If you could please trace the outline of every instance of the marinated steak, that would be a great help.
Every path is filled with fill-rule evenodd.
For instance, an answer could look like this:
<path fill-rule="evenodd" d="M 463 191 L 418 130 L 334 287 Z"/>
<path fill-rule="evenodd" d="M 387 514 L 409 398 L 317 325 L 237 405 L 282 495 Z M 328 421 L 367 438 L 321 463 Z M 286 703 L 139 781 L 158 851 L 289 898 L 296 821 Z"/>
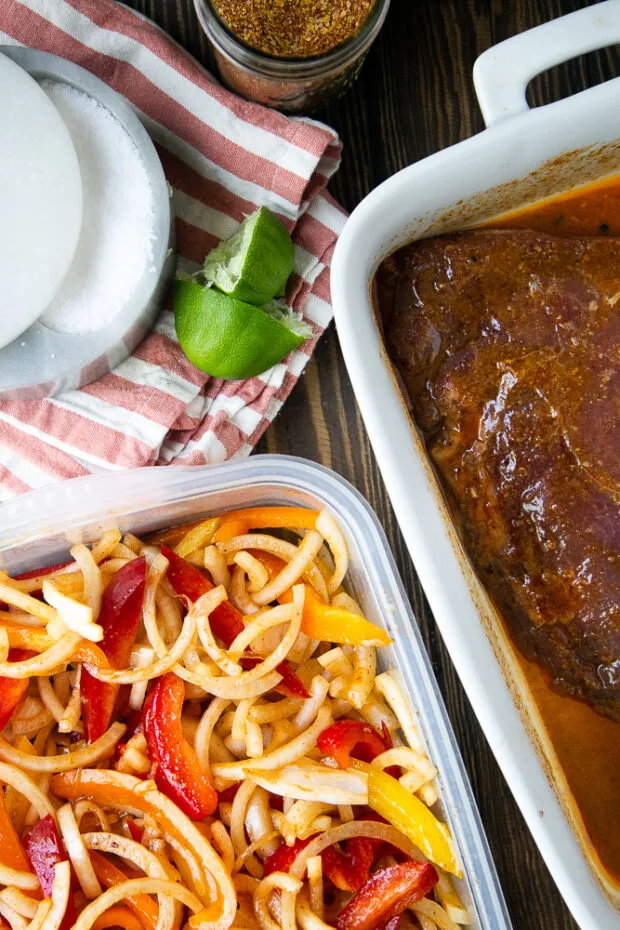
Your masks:
<path fill-rule="evenodd" d="M 524 652 L 547 669 L 557 687 L 590 701 L 599 711 L 620 721 L 620 388 L 620 238 L 565 238 L 524 230 L 483 230 L 425 240 L 409 245 L 384 262 L 377 276 L 388 348 L 409 393 L 415 419 L 443 481 L 465 543 L 475 565 Z"/>

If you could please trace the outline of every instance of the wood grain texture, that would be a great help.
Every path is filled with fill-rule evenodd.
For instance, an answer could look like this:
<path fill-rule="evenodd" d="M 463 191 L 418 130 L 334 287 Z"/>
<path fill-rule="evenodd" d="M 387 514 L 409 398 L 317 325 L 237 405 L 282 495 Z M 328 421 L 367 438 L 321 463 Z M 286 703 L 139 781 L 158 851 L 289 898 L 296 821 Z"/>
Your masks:
<path fill-rule="evenodd" d="M 347 94 L 319 116 L 338 130 L 345 144 L 342 167 L 332 186 L 333 193 L 350 210 L 374 187 L 401 168 L 483 129 L 471 78 L 474 59 L 489 46 L 548 19 L 587 5 L 583 0 L 393 0 L 384 29 L 371 50 L 357 83 Z M 313 359 L 284 408 L 259 445 L 257 451 L 285 453 L 306 457 L 331 467 L 354 484 L 373 506 L 387 533 L 419 623 L 459 742 L 516 930 L 577 930 L 532 840 L 477 723 L 440 638 L 406 550 L 369 444 L 332 326 L 323 339 Z M 618 48 L 583 57 L 550 72 L 532 83 L 529 98 L 534 105 L 562 97 L 620 73 Z M 192 0 L 130 0 L 130 5 L 154 19 L 199 60 L 211 67 L 211 55 L 193 10 Z"/>

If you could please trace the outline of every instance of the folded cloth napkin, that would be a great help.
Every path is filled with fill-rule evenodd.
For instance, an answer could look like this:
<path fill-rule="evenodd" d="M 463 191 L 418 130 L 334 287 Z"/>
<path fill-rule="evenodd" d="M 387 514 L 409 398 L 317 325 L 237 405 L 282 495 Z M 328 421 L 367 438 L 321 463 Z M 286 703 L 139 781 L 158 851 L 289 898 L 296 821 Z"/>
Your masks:
<path fill-rule="evenodd" d="M 129 99 L 154 140 L 172 191 L 180 267 L 193 272 L 216 243 L 234 233 L 243 217 L 262 204 L 274 210 L 288 226 L 295 243 L 295 270 L 287 299 L 313 327 L 315 335 L 280 364 L 259 377 L 231 383 L 205 376 L 186 359 L 176 339 L 172 312 L 165 308 L 151 333 L 128 359 L 96 383 L 44 400 L 0 403 L 0 501 L 56 480 L 107 470 L 158 464 L 201 464 L 248 455 L 294 386 L 331 316 L 328 268 L 335 241 L 346 217 L 324 189 L 339 163 L 340 145 L 337 135 L 326 126 L 307 119 L 293 119 L 244 101 L 224 89 L 191 57 L 151 21 L 113 0 L 0 0 L 0 44 L 27 45 L 75 61 Z"/>

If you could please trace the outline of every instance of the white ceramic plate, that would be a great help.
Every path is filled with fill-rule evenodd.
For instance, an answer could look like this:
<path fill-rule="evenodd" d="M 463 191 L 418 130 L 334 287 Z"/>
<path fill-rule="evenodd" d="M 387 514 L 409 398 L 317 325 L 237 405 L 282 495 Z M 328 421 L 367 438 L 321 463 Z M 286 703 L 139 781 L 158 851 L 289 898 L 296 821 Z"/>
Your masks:
<path fill-rule="evenodd" d="M 519 35 L 485 52 L 474 68 L 476 89 L 488 128 L 480 134 L 404 169 L 373 191 L 353 213 L 340 238 L 334 258 L 331 283 L 336 322 L 347 367 L 378 462 L 410 552 L 450 654 L 480 722 L 544 858 L 573 915 L 584 930 L 617 930 L 620 926 L 620 891 L 609 886 L 588 855 L 588 844 L 559 777 L 553 749 L 544 738 L 537 714 L 508 642 L 458 540 L 423 445 L 412 423 L 385 350 L 373 311 L 370 294 L 372 278 L 380 261 L 399 246 L 423 236 L 459 229 L 537 199 L 617 172 L 620 165 L 620 78 L 547 106 L 529 111 L 525 97 L 527 84 L 538 72 L 588 51 L 620 41 L 620 0 L 607 0 Z M 544 905 L 541 901 L 541 928 L 544 924 Z"/>

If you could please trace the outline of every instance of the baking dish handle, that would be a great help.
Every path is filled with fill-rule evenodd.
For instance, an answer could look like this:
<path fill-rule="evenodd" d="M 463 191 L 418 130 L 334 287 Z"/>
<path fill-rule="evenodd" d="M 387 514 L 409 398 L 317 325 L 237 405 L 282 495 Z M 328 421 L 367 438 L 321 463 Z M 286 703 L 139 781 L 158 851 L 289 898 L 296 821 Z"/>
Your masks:
<path fill-rule="evenodd" d="M 528 108 L 525 91 L 531 79 L 545 70 L 582 54 L 620 42 L 620 0 L 605 1 L 558 18 L 521 33 L 488 49 L 476 60 L 473 71 L 476 93 L 487 128 Z"/>

